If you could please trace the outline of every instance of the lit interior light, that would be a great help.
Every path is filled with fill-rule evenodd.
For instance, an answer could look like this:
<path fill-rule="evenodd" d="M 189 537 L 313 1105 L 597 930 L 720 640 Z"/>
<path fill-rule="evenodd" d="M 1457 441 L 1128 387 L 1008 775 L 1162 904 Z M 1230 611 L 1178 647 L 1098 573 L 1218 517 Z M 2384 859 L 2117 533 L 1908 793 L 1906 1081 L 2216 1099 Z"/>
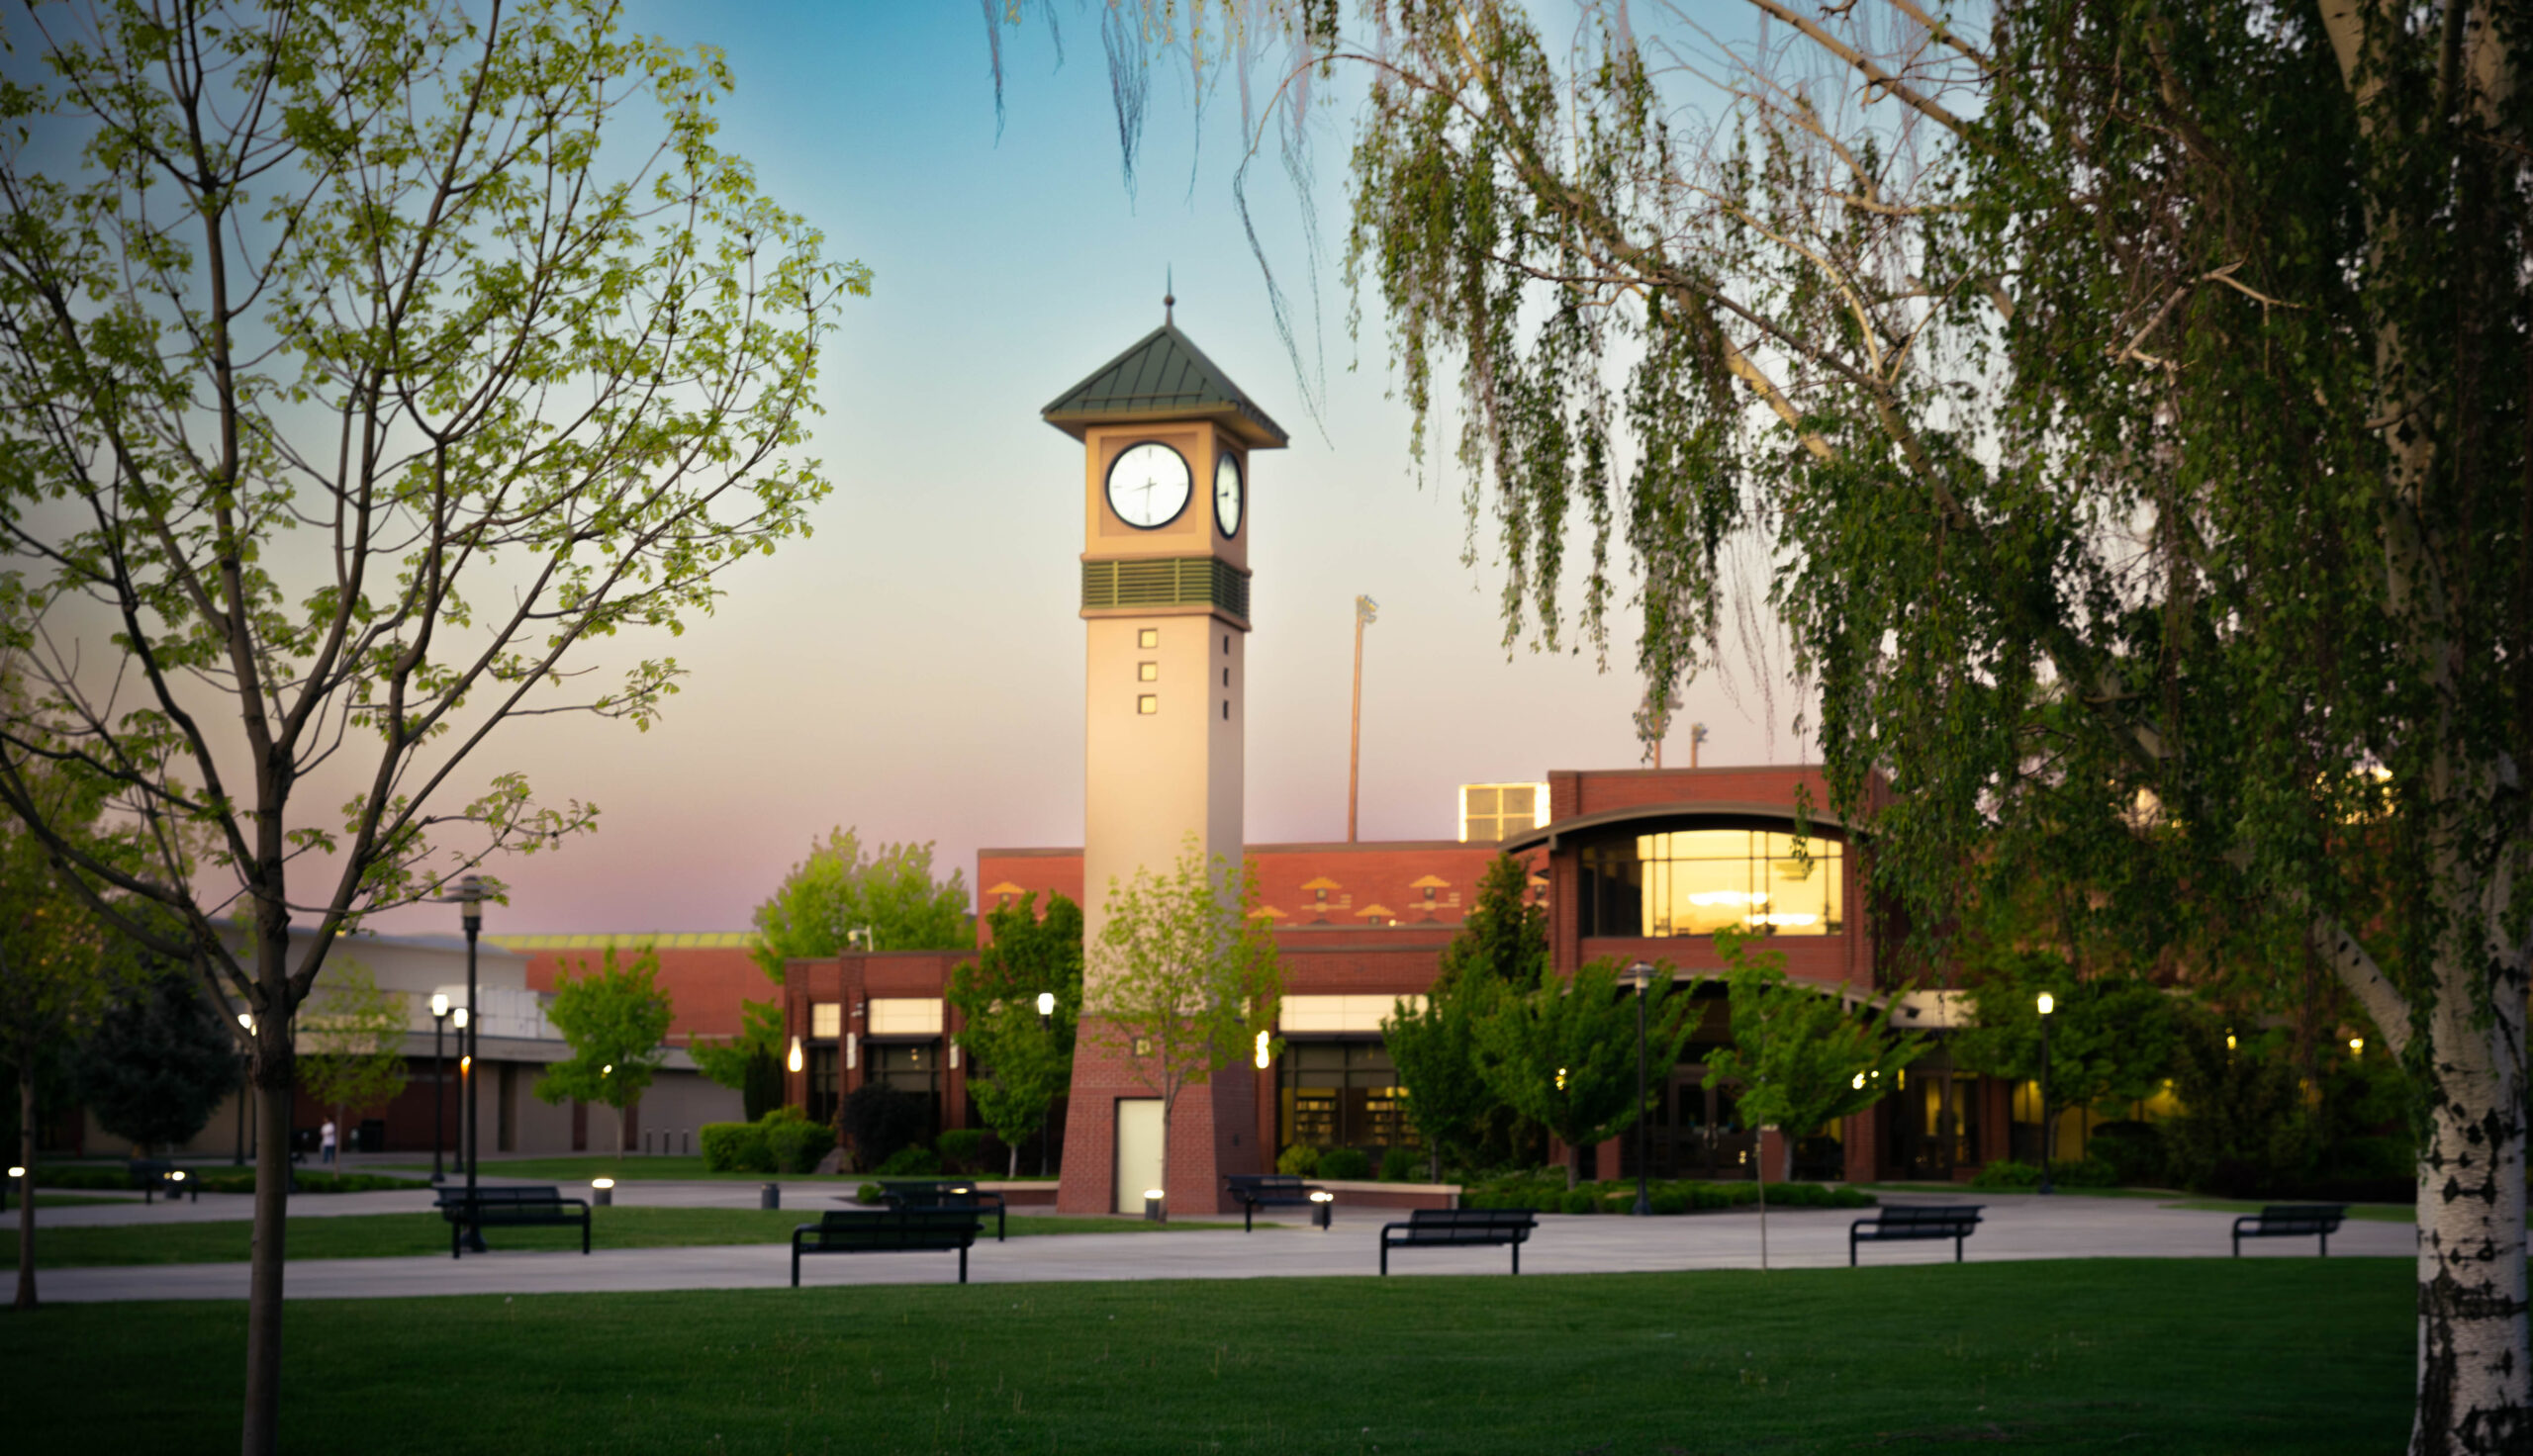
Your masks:
<path fill-rule="evenodd" d="M 1766 925 L 1790 927 L 1802 927 L 1820 923 L 1820 917 L 1806 914 L 1784 913 L 1761 913 L 1746 917 L 1748 923 L 1755 925 Z"/>
<path fill-rule="evenodd" d="M 2226 1035 L 2225 1042 L 2226 1046 L 2229 1051 L 2236 1049 L 2237 1043 L 2235 1035 L 2230 1032 Z"/>
<path fill-rule="evenodd" d="M 1554 1082 L 1555 1089 L 1560 1092 L 1565 1089 L 1566 1077 L 1566 1068 L 1560 1067 L 1556 1070 Z"/>
<path fill-rule="evenodd" d="M 2358 1037 L 2350 1039 L 2349 1046 L 2352 1055 L 2362 1055 L 2365 1044 L 2363 1037 Z"/>
<path fill-rule="evenodd" d="M 1693 905 L 1705 907 L 1727 905 L 1759 905 L 1768 903 L 1770 896 L 1763 892 L 1711 891 L 1694 894 L 1688 897 L 1688 902 Z"/>

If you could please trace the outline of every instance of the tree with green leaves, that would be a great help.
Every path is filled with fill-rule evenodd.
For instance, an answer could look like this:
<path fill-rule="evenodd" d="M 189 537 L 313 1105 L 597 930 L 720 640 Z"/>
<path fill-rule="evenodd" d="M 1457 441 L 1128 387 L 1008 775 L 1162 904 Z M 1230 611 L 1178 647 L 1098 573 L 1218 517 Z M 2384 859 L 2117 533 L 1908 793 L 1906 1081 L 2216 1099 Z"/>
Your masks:
<path fill-rule="evenodd" d="M 954 866 L 945 880 L 934 879 L 931 843 L 882 844 L 866 852 L 853 828 L 837 828 L 790 871 L 780 888 L 753 912 L 759 942 L 753 954 L 771 978 L 782 984 L 786 959 L 827 957 L 851 951 L 958 950 L 975 943 L 964 871 Z"/>
<path fill-rule="evenodd" d="M 1088 949 L 1083 1014 L 1095 1042 L 1116 1057 L 1126 1073 L 1161 1101 L 1165 1187 L 1170 1125 L 1180 1096 L 1228 1067 L 1246 1064 L 1265 1036 L 1270 1057 L 1279 1045 L 1272 1037 L 1274 1009 L 1281 990 L 1280 962 L 1270 924 L 1255 912 L 1261 903 L 1254 862 L 1235 868 L 1220 857 L 1206 857 L 1191 834 L 1175 866 L 1161 874 L 1139 867 L 1132 881 L 1107 886 L 1106 918 L 1096 943 Z"/>
<path fill-rule="evenodd" d="M 868 271 L 822 258 L 818 232 L 760 193 L 749 163 L 716 148 L 714 105 L 732 84 L 721 55 L 626 37 L 610 0 L 317 0 L 289 6 L 41 3 L 14 42 L 24 66 L 0 95 L 0 131 L 46 140 L 0 153 L 0 540 L 11 559 L 0 593 L 0 647 L 18 654 L 28 692 L 0 711 L 0 800 L 28 823 L 86 902 L 166 958 L 201 965 L 254 1017 L 252 1075 L 262 1108 L 240 1441 L 256 1456 L 278 1444 L 288 1126 L 296 1016 L 341 937 L 378 911 L 428 899 L 496 854 L 549 848 L 595 824 L 593 806 L 549 799 L 487 755 L 505 720 L 560 712 L 650 724 L 684 671 L 637 642 L 673 635 L 725 592 L 729 570 L 800 534 L 828 483 L 799 453 L 817 410 L 819 344 L 844 294 L 868 292 Z M 30 786 L 24 765 L 42 756 L 93 774 L 151 853 L 137 866 L 87 849 Z M 165 911 L 173 934 L 117 909 L 124 902 Z M 220 929 L 235 913 L 249 927 L 235 950 Z"/>
<path fill-rule="evenodd" d="M 44 843 L 13 816 L 0 818 L 0 1046 L 16 1075 L 16 1163 L 27 1170 L 18 1190 L 18 1266 L 13 1307 L 29 1311 L 37 1306 L 35 1183 L 40 1085 L 47 1065 L 58 1070 L 65 1048 L 91 1031 L 124 989 L 115 973 L 135 963 L 113 955 L 112 930 L 58 880 Z M 64 831 L 95 836 L 102 795 L 84 789 L 79 775 L 21 759 L 17 771 Z M 7 678 L 0 676 L 0 693 L 12 689 Z"/>
<path fill-rule="evenodd" d="M 117 990 L 72 1057 L 75 1093 L 102 1129 L 142 1148 L 170 1148 L 189 1141 L 201 1132 L 224 1099 L 239 1088 L 241 1069 L 235 1031 L 205 997 L 200 977 L 188 967 L 169 966 L 125 945 L 109 948 L 109 958 L 127 962 L 113 971 Z"/>
<path fill-rule="evenodd" d="M 1727 963 L 1734 1046 L 1707 1058 L 1709 1080 L 1736 1083 L 1739 1114 L 1753 1127 L 1779 1129 L 1790 1162 L 1795 1140 L 1836 1120 L 1865 1110 L 1900 1086 L 1900 1072 L 1927 1049 L 1923 1035 L 1895 1033 L 1890 1017 L 1898 995 L 1888 997 L 1879 1015 L 1849 1009 L 1841 986 L 1800 985 L 1787 978 L 1782 951 L 1752 952 L 1748 935 L 1729 929 L 1716 934 L 1717 953 Z M 1767 1267 L 1764 1155 L 1755 1168 L 1761 1218 L 1761 1265 Z"/>
<path fill-rule="evenodd" d="M 620 964 L 614 947 L 606 948 L 602 964 L 593 968 L 583 956 L 577 977 L 569 968 L 558 970 L 546 1015 L 571 1048 L 572 1056 L 549 1065 L 537 1078 L 534 1095 L 551 1105 L 571 1101 L 603 1104 L 616 1112 L 616 1133 L 610 1152 L 623 1151 L 625 1111 L 641 1099 L 668 1053 L 664 1041 L 675 1015 L 671 997 L 655 983 L 659 962 L 656 948 L 646 945 L 630 964 Z"/>
<path fill-rule="evenodd" d="M 783 1071 L 784 1019 L 781 1003 L 741 1000 L 741 1032 L 731 1039 L 694 1038 L 689 1050 L 701 1073 L 708 1080 L 742 1094 L 744 1120 L 753 1123 L 784 1102 Z"/>
<path fill-rule="evenodd" d="M 300 1084 L 315 1103 L 331 1110 L 332 1120 L 347 1127 L 348 1115 L 384 1106 L 406 1085 L 409 1070 L 402 1046 L 410 1016 L 405 996 L 380 988 L 368 966 L 347 956 L 339 957 L 299 1014 L 296 1063 Z"/>
<path fill-rule="evenodd" d="M 1462 927 L 1441 954 L 1437 978 L 1421 1007 L 1402 1003 L 1382 1025 L 1383 1042 L 1408 1093 L 1407 1114 L 1426 1142 L 1437 1180 L 1444 1150 L 1470 1156 L 1505 1102 L 1479 1068 L 1477 1032 L 1503 995 L 1529 995 L 1546 980 L 1549 961 L 1546 910 L 1528 896 L 1528 870 L 1509 855 L 1500 855 L 1488 864 Z"/>
<path fill-rule="evenodd" d="M 977 958 L 954 968 L 946 997 L 961 1019 L 957 1039 L 971 1056 L 970 1093 L 984 1118 L 1009 1151 L 1010 1171 L 1017 1175 L 1019 1144 L 1044 1129 L 1054 1101 L 1068 1091 L 1082 1000 L 1084 919 L 1077 903 L 1052 891 L 1043 917 L 1037 913 L 1035 891 L 987 914 L 988 943 Z M 1053 1011 L 1042 1019 L 1036 1005 L 1042 992 L 1055 998 Z"/>
<path fill-rule="evenodd" d="M 2019 872 L 1999 838 L 2046 839 L 2093 863 L 2094 919 L 2157 929 L 2189 968 L 2263 967 L 2275 1001 L 2298 995 L 2306 956 L 2327 967 L 2412 1076 L 2420 1140 L 2417 1453 L 2509 1451 L 2533 1434 L 2533 1327 L 2526 1317 L 2526 1004 L 2533 985 L 2533 38 L 2518 7 L 2446 0 L 2416 6 L 2015 0 L 1941 16 L 1907 0 L 1827 7 L 1749 0 L 1758 36 L 1599 0 L 1543 18 L 1507 0 L 1365 7 L 1352 36 L 1340 7 L 1287 1 L 1231 8 L 1214 27 L 1124 27 L 1120 74 L 1178 45 L 1220 63 L 1284 35 L 1319 68 L 1363 63 L 1348 271 L 1376 297 L 1419 438 L 1454 403 L 1470 511 L 1502 532 L 1508 637 L 1559 644 L 1566 598 L 1597 645 L 1615 601 L 1642 605 L 1637 655 L 1649 700 L 1721 663 L 1726 621 L 1766 604 L 1786 625 L 1840 815 L 1874 835 L 1875 893 L 1929 964 L 1981 879 Z M 1591 558 L 1578 592 L 1564 571 L 1577 517 Z"/>
<path fill-rule="evenodd" d="M 2080 981 L 2066 960 L 2048 952 L 2009 952 L 1984 959 L 1969 990 L 1975 1025 L 1950 1039 L 1955 1062 L 1965 1069 L 2013 1081 L 2042 1080 L 2039 994 L 2052 995 L 2045 1101 L 2051 1110 L 2131 1104 L 2154 1095 L 2173 1073 L 2178 1028 L 2174 997 L 2140 976 L 2107 969 Z"/>
<path fill-rule="evenodd" d="M 1477 1070 L 1501 1100 L 1536 1121 L 1567 1145 L 1565 1172 L 1569 1189 L 1577 1182 L 1581 1150 L 1629 1130 L 1645 1111 L 1639 1098 L 1640 995 L 1644 998 L 1643 1065 L 1666 1072 L 1676 1063 L 1699 1017 L 1692 998 L 1675 988 L 1668 965 L 1656 965 L 1645 989 L 1631 992 L 1615 962 L 1604 958 L 1584 964 L 1567 983 L 1551 978 L 1528 994 L 1499 993 L 1492 1010 L 1476 1022 L 1475 1039 Z"/>

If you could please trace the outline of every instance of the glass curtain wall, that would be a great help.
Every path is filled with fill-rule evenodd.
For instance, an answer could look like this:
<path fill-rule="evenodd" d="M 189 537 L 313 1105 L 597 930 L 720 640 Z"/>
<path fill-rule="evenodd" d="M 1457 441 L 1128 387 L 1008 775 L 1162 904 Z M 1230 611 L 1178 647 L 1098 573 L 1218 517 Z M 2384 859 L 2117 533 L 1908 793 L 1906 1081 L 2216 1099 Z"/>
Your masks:
<path fill-rule="evenodd" d="M 1383 1045 L 1377 1040 L 1288 1042 L 1277 1066 L 1280 1144 L 1319 1147 L 1355 1147 L 1375 1155 L 1386 1148 L 1422 1146 L 1405 1113 L 1407 1093 Z"/>
<path fill-rule="evenodd" d="M 1843 933 L 1842 847 L 1833 841 L 1749 829 L 1686 829 L 1611 839 L 1581 848 L 1583 936 L 1662 938 L 1711 935 L 1728 927 L 1795 937 Z"/>

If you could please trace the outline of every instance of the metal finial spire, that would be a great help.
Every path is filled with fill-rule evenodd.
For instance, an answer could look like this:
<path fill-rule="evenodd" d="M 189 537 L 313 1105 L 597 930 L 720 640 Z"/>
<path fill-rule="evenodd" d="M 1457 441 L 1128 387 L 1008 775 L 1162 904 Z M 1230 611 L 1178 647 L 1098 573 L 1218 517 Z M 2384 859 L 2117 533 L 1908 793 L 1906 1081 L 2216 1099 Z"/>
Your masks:
<path fill-rule="evenodd" d="M 1165 324 L 1173 323 L 1173 311 L 1174 307 L 1174 294 L 1173 269 L 1166 268 L 1165 317 Z"/>

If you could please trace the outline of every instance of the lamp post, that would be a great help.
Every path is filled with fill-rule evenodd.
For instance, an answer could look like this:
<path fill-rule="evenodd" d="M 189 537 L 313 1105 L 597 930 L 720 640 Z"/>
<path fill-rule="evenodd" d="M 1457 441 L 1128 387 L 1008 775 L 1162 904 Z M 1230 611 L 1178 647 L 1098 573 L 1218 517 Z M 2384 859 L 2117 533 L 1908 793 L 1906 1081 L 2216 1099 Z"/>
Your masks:
<path fill-rule="evenodd" d="M 251 1074 L 251 1050 L 241 1055 L 241 1079 L 237 1104 L 237 1125 L 233 1166 L 244 1166 L 247 1149 L 248 1106 L 253 1094 Z M 241 1029 L 251 1040 L 252 1024 L 252 1012 L 241 1011 L 236 1016 Z"/>
<path fill-rule="evenodd" d="M 1648 962 L 1639 961 L 1629 967 L 1629 973 L 1636 985 L 1639 1029 L 1639 1079 L 1637 1106 L 1637 1146 L 1638 1188 L 1634 1214 L 1638 1217 L 1649 1217 L 1651 1213 L 1647 1188 L 1648 1166 L 1645 1108 L 1647 1072 L 1647 1000 L 1654 969 Z"/>
<path fill-rule="evenodd" d="M 472 1072 L 478 1049 L 480 1016 L 476 1015 L 478 998 L 477 948 L 482 922 L 482 902 L 489 892 L 479 876 L 469 874 L 461 879 L 456 893 L 438 897 L 438 903 L 459 903 L 467 949 L 466 1014 L 458 1023 L 461 1033 L 461 1067 L 465 1103 L 462 1134 L 466 1191 L 470 1204 L 475 1199 L 478 1180 L 479 1133 L 478 1101 Z M 480 1250 L 480 1231 L 473 1234 Z"/>
<path fill-rule="evenodd" d="M 430 997 L 429 1006 L 434 1025 L 434 1122 L 433 1170 L 429 1181 L 435 1184 L 443 1181 L 444 1113 L 445 1093 L 445 1061 L 442 1038 L 450 1007 L 449 999 L 444 992 L 436 992 Z"/>
<path fill-rule="evenodd" d="M 1057 997 L 1053 991 L 1042 990 L 1035 998 L 1036 1009 L 1040 1018 L 1042 1033 L 1052 1036 L 1052 1016 L 1057 1004 Z M 1050 1153 L 1048 1133 L 1043 1121 L 1039 1133 L 1041 1143 L 1041 1178 L 1045 1177 L 1049 1169 Z"/>
<path fill-rule="evenodd" d="M 2049 1023 L 2055 1008 L 2054 997 L 2045 991 L 2038 994 L 2037 1004 L 2041 1033 L 2041 1071 L 2039 1085 L 2041 1108 L 2041 1178 L 2037 1191 L 2041 1196 L 2055 1193 L 2051 1179 L 2051 1158 L 2052 1129 L 2049 1090 Z"/>

